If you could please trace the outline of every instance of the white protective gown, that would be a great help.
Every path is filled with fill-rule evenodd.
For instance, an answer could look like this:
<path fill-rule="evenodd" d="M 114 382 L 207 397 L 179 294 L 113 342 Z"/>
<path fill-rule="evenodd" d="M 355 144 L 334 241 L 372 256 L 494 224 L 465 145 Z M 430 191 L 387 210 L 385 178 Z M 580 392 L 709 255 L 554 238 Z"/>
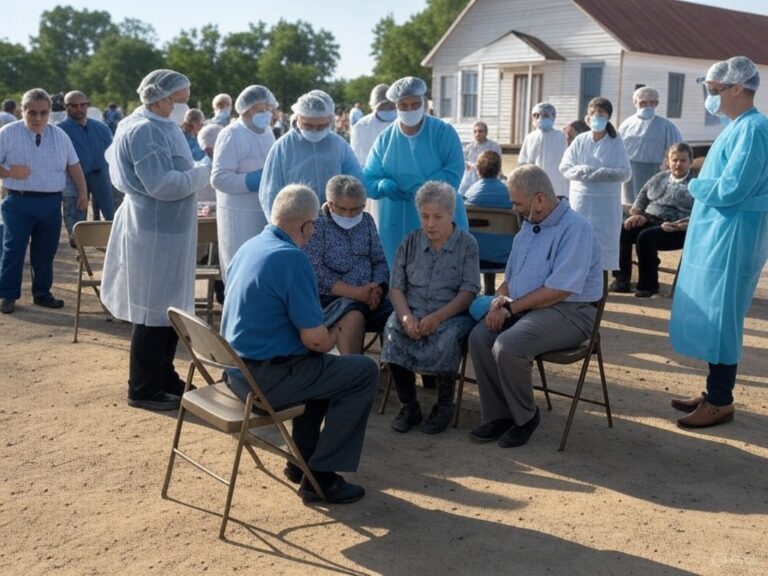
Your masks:
<path fill-rule="evenodd" d="M 260 203 L 258 191 L 249 191 L 246 185 L 246 177 L 248 173 L 263 169 L 269 151 L 275 141 L 272 131 L 267 129 L 262 133 L 257 133 L 245 125 L 242 119 L 225 127 L 217 138 L 211 177 L 211 182 L 216 190 L 216 200 L 219 258 L 223 277 L 226 282 L 226 271 L 233 256 L 242 244 L 262 231 L 267 222 Z"/>
<path fill-rule="evenodd" d="M 352 126 L 350 144 L 354 153 L 362 167 L 364 167 L 367 159 L 368 154 L 379 134 L 392 123 L 383 121 L 374 113 L 365 116 Z M 366 205 L 366 209 L 372 216 L 378 228 L 379 222 L 379 201 L 374 199 L 368 198 Z"/>
<path fill-rule="evenodd" d="M 572 208 L 590 221 L 601 244 L 603 270 L 615 270 L 619 268 L 619 247 L 622 222 L 621 183 L 629 179 L 631 175 L 631 169 L 625 148 L 620 136 L 612 138 L 606 133 L 601 140 L 594 142 L 591 131 L 578 135 L 566 150 L 560 165 L 560 171 L 570 182 L 569 202 Z"/>
<path fill-rule="evenodd" d="M 196 191 L 205 185 L 211 169 L 205 166 L 194 167 L 190 149 L 180 128 L 171 120 L 159 116 L 142 107 L 119 123 L 112 145 L 105 152 L 113 185 L 126 196 L 116 212 L 105 258 L 101 294 L 104 305 L 116 318 L 147 326 L 168 326 L 167 309 L 173 305 L 194 314 L 194 294 L 197 229 L 197 212 Z"/>
<path fill-rule="evenodd" d="M 559 167 L 567 146 L 565 134 L 560 130 L 553 129 L 546 131 L 537 128 L 526 135 L 518 157 L 518 165 L 534 164 L 543 169 L 551 180 L 556 196 L 569 197 L 569 182 L 560 172 Z"/>

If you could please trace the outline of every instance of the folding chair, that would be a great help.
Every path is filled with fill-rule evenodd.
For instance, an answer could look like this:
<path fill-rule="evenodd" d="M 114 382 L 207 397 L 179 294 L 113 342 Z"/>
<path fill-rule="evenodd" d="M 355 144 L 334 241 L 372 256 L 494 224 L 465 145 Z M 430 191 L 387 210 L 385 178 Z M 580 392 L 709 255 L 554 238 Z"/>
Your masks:
<path fill-rule="evenodd" d="M 227 496 L 218 537 L 223 539 L 228 519 L 243 447 L 249 452 L 257 467 L 266 473 L 266 469 L 252 446 L 277 455 L 299 467 L 318 494 L 324 497 L 323 492 L 287 430 L 284 423 L 303 414 L 305 405 L 298 405 L 277 411 L 270 405 L 242 360 L 230 346 L 211 326 L 200 319 L 176 308 L 169 308 L 168 313 L 170 321 L 191 358 L 185 389 L 181 403 L 169 461 L 162 490 L 162 497 L 166 498 L 175 459 L 177 455 L 228 487 Z M 188 411 L 223 433 L 237 435 L 237 444 L 229 480 L 223 478 L 179 449 L 181 430 Z M 215 381 L 209 370 L 224 370 L 237 367 L 252 388 L 244 404 L 224 382 Z M 275 427 L 286 444 L 287 450 L 256 435 L 251 429 L 267 427 Z M 199 372 L 207 384 L 196 389 L 190 389 L 195 371 Z"/>
<path fill-rule="evenodd" d="M 520 229 L 520 223 L 518 215 L 512 209 L 489 208 L 470 205 L 466 205 L 470 233 L 487 234 L 497 236 L 514 236 Z M 495 274 L 504 274 L 506 262 L 500 263 L 496 266 L 480 266 L 486 294 L 494 294 L 488 290 L 489 286 L 493 286 L 495 282 Z"/>
<path fill-rule="evenodd" d="M 603 277 L 603 294 L 600 300 L 596 303 L 597 311 L 593 328 L 590 338 L 577 347 L 540 354 L 535 359 L 542 384 L 533 388 L 544 392 L 548 410 L 552 409 L 550 394 L 558 395 L 572 399 L 569 414 L 558 451 L 562 451 L 566 443 L 578 402 L 581 401 L 605 407 L 609 427 L 613 426 L 603 362 L 601 347 L 601 340 L 599 330 L 608 294 L 608 274 L 604 270 Z M 582 366 L 576 388 L 573 394 L 556 390 L 549 388 L 544 369 L 544 362 L 559 364 L 563 365 L 582 362 Z M 603 401 L 581 397 L 582 390 L 592 355 L 597 355 L 598 365 L 603 394 Z"/>
<path fill-rule="evenodd" d="M 211 324 L 213 315 L 214 289 L 214 283 L 221 279 L 221 271 L 219 265 L 211 263 L 213 251 L 213 246 L 218 242 L 216 218 L 198 218 L 198 244 L 209 244 L 207 264 L 197 266 L 195 279 L 205 281 L 206 283 L 206 295 L 203 303 L 196 303 L 196 310 L 204 310 L 206 314 L 206 321 Z"/>
<path fill-rule="evenodd" d="M 110 321 L 112 317 L 108 310 L 102 304 L 100 296 L 101 276 L 101 270 L 96 271 L 88 257 L 88 249 L 103 249 L 107 247 L 112 225 L 112 221 L 82 221 L 75 224 L 73 231 L 73 237 L 78 253 L 79 265 L 73 343 L 77 343 L 81 304 L 81 296 L 83 288 L 88 287 L 93 290 L 102 308 Z"/>

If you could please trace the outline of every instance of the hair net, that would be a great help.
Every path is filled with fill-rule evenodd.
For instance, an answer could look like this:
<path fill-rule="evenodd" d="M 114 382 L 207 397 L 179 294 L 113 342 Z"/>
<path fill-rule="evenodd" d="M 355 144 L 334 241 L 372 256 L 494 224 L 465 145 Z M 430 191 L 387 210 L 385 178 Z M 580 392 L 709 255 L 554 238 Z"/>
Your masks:
<path fill-rule="evenodd" d="M 540 114 L 547 114 L 553 117 L 556 117 L 556 111 L 555 107 L 551 103 L 545 102 L 540 102 L 533 107 L 531 114 L 539 113 Z"/>
<path fill-rule="evenodd" d="M 738 84 L 748 89 L 755 90 L 759 87 L 760 81 L 759 71 L 756 66 L 749 58 L 742 56 L 737 56 L 724 61 L 717 62 L 710 67 L 705 77 L 697 79 L 700 82 L 707 82 L 712 81 L 724 84 Z"/>
<path fill-rule="evenodd" d="M 377 105 L 388 102 L 386 95 L 387 91 L 389 87 L 387 84 L 377 84 L 372 90 L 370 95 L 369 104 L 371 109 L 375 109 Z"/>
<path fill-rule="evenodd" d="M 408 76 L 395 81 L 389 88 L 386 93 L 387 99 L 393 102 L 397 102 L 402 99 L 409 96 L 424 96 L 428 90 L 426 84 L 422 79 L 412 76 Z"/>
<path fill-rule="evenodd" d="M 172 70 L 164 69 L 160 69 L 152 72 L 143 78 L 137 90 L 143 104 L 148 104 L 156 102 L 178 91 L 190 86 L 191 84 L 188 78 L 182 74 Z"/>
<path fill-rule="evenodd" d="M 251 85 L 244 89 L 237 98 L 235 105 L 235 109 L 238 114 L 242 114 L 255 105 L 260 103 L 264 103 L 274 108 L 278 108 L 278 103 L 271 91 L 266 87 L 259 85 Z"/>
<path fill-rule="evenodd" d="M 293 104 L 291 108 L 294 113 L 300 116 L 316 118 L 331 116 L 335 114 L 335 106 L 331 97 L 326 93 L 320 90 L 313 90 L 308 93 L 303 95 Z"/>
<path fill-rule="evenodd" d="M 219 133 L 225 128 L 219 124 L 213 123 L 209 123 L 202 127 L 197 137 L 198 143 L 202 149 L 214 146 Z"/>

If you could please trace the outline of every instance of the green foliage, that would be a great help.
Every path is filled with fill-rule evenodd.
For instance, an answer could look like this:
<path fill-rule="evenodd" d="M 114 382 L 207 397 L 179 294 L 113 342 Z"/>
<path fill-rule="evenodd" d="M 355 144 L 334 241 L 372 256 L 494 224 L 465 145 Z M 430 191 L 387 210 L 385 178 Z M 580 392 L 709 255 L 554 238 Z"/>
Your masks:
<path fill-rule="evenodd" d="M 344 82 L 343 97 L 343 102 L 347 105 L 344 107 L 350 107 L 356 102 L 360 102 L 368 113 L 371 111 L 368 105 L 371 91 L 377 84 L 382 83 L 374 76 L 361 76 Z"/>
<path fill-rule="evenodd" d="M 216 94 L 223 91 L 220 86 L 222 79 L 219 70 L 219 55 L 221 47 L 221 36 L 216 25 L 204 25 L 200 30 L 182 31 L 180 35 L 171 41 L 166 47 L 166 66 L 171 69 L 180 71 L 189 77 L 192 84 L 192 93 L 189 106 L 208 105 Z"/>

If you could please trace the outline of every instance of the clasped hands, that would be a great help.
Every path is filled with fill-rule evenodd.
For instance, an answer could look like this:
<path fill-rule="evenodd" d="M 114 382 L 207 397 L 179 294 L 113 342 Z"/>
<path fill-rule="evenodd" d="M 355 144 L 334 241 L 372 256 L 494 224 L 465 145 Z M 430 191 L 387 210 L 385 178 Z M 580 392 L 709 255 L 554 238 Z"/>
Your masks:
<path fill-rule="evenodd" d="M 420 320 L 414 315 L 410 313 L 405 315 L 400 319 L 407 334 L 411 339 L 417 340 L 430 335 L 435 332 L 441 322 L 435 313 L 429 314 Z"/>
<path fill-rule="evenodd" d="M 355 299 L 366 304 L 370 310 L 374 310 L 378 308 L 381 303 L 384 293 L 383 289 L 380 284 L 373 282 L 355 288 Z"/>
<path fill-rule="evenodd" d="M 495 297 L 491 303 L 489 310 L 485 318 L 486 327 L 493 332 L 497 332 L 501 331 L 505 323 L 512 315 L 505 305 L 513 300 L 505 296 L 501 295 Z"/>

